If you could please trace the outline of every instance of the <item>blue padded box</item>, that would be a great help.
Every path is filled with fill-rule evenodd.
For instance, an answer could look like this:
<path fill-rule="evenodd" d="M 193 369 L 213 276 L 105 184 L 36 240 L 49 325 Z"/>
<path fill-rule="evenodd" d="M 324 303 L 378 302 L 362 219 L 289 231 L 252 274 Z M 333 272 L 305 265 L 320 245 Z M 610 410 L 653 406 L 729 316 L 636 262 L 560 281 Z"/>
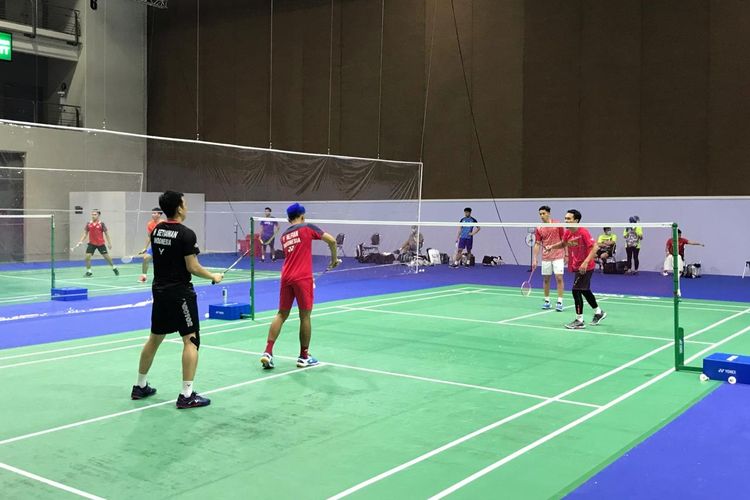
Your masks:
<path fill-rule="evenodd" d="M 251 308 L 249 303 L 229 303 L 223 304 L 213 304 L 209 305 L 209 318 L 227 320 L 234 320 L 241 319 L 242 315 L 251 313 Z"/>
<path fill-rule="evenodd" d="M 741 383 L 746 384 L 750 383 L 750 356 L 739 355 L 723 353 L 715 353 L 703 359 L 703 375 L 709 379 L 727 381 L 731 383 Z"/>
<path fill-rule="evenodd" d="M 70 287 L 62 287 L 60 288 L 51 288 L 51 299 L 54 300 L 65 301 L 86 300 L 88 297 L 88 288 Z"/>

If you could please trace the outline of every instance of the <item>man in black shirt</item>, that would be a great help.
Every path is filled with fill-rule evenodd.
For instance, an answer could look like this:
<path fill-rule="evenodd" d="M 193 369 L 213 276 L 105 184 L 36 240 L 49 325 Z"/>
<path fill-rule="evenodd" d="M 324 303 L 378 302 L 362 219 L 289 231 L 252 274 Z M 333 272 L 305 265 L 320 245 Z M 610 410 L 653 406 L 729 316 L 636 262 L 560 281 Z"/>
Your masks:
<path fill-rule="evenodd" d="M 159 197 L 159 204 L 167 219 L 156 226 L 151 235 L 151 246 L 153 250 L 154 279 L 152 286 L 153 301 L 151 321 L 151 333 L 141 352 L 137 384 L 132 387 L 131 398 L 135 400 L 156 394 L 156 389 L 147 384 L 147 375 L 155 355 L 166 334 L 179 332 L 183 341 L 182 367 L 183 379 L 183 388 L 176 403 L 178 409 L 206 406 L 210 404 L 210 400 L 199 395 L 193 390 L 193 381 L 197 366 L 200 342 L 197 300 L 191 281 L 193 275 L 220 283 L 224 275 L 211 273 L 200 265 L 196 256 L 200 253 L 195 233 L 181 223 L 186 219 L 187 207 L 182 193 L 167 191 Z"/>

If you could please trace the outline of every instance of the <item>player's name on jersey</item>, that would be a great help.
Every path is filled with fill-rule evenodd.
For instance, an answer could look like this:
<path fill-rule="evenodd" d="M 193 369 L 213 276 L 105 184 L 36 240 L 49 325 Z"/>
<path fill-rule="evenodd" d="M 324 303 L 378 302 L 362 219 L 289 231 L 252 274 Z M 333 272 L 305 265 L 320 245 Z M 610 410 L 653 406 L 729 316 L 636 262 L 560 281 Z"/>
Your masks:
<path fill-rule="evenodd" d="M 171 246 L 172 244 L 172 239 L 176 238 L 179 232 L 175 230 L 161 229 L 157 229 L 152 243 L 160 245 Z"/>
<path fill-rule="evenodd" d="M 282 244 L 284 248 L 289 248 L 291 252 L 291 249 L 297 244 L 301 242 L 301 240 L 299 237 L 299 232 L 295 230 L 291 232 L 284 235 L 283 238 Z"/>

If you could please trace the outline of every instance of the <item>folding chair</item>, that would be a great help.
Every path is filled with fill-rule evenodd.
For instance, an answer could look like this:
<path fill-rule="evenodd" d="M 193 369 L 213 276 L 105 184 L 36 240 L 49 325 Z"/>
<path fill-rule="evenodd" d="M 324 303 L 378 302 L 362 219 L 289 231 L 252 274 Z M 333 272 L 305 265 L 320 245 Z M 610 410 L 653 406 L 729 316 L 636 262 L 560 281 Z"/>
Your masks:
<path fill-rule="evenodd" d="M 345 238 L 345 234 L 343 233 L 339 233 L 336 237 L 336 245 L 338 254 L 342 256 L 345 256 L 344 248 L 343 247 Z"/>

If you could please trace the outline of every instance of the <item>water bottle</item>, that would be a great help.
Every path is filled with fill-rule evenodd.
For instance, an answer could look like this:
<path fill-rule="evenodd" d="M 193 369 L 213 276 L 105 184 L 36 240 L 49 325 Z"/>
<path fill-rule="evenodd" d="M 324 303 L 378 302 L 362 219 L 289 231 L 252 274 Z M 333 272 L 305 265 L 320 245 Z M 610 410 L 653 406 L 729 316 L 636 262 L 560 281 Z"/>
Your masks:
<path fill-rule="evenodd" d="M 226 305 L 228 301 L 228 292 L 226 287 L 223 287 L 222 290 L 222 294 L 223 304 Z"/>

